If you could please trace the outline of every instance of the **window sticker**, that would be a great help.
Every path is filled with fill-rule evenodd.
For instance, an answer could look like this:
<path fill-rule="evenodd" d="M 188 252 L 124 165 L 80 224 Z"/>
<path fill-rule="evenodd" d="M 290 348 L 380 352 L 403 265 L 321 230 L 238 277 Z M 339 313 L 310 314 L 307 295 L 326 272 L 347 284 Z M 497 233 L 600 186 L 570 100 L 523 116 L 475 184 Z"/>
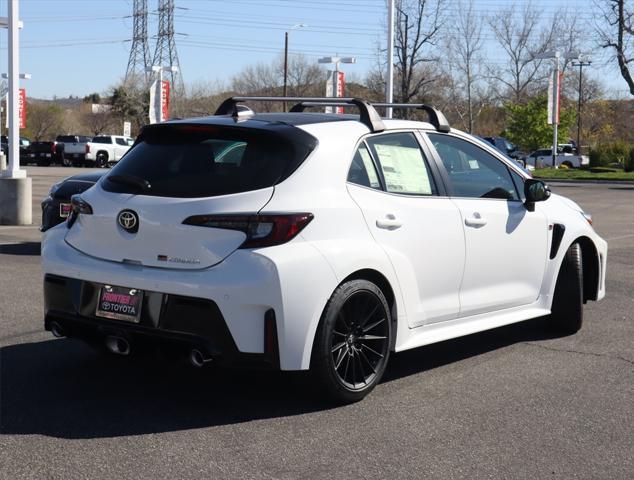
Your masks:
<path fill-rule="evenodd" d="M 471 170 L 472 169 L 479 169 L 479 165 L 477 160 L 472 159 L 468 160 L 468 162 Z"/>
<path fill-rule="evenodd" d="M 432 190 L 428 174 L 419 148 L 412 148 L 399 145 L 388 145 L 376 143 L 375 148 L 380 160 L 384 175 L 388 191 L 396 193 L 408 193 L 430 195 Z"/>

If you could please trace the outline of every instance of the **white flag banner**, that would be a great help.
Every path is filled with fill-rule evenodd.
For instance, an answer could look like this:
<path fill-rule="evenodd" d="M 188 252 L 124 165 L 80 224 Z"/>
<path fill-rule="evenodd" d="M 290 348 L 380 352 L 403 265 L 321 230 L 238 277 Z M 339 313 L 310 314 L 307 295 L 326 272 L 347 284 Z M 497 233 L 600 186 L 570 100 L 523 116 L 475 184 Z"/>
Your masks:
<path fill-rule="evenodd" d="M 149 115 L 149 120 L 151 124 L 161 122 L 161 83 L 157 80 L 155 80 L 150 87 Z"/>
<path fill-rule="evenodd" d="M 326 97 L 330 98 L 335 97 L 336 87 L 336 71 L 328 71 L 328 75 L 326 85 Z M 325 108 L 325 113 L 333 113 L 334 108 L 329 106 Z"/>
<path fill-rule="evenodd" d="M 547 116 L 548 124 L 559 124 L 559 117 L 561 82 L 561 74 L 554 70 L 553 73 L 549 78 L 548 95 Z"/>

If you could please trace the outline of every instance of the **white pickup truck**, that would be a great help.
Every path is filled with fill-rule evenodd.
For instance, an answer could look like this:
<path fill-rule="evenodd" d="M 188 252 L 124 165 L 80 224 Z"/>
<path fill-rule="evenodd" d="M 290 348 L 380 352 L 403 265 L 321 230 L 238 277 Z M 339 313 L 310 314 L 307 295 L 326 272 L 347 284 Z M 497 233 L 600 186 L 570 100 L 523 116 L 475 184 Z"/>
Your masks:
<path fill-rule="evenodd" d="M 527 156 L 525 160 L 526 168 L 532 169 L 552 166 L 553 159 L 552 156 L 552 149 L 542 149 L 534 152 Z M 569 168 L 579 168 L 582 166 L 589 165 L 589 157 L 585 155 L 580 155 L 569 153 L 562 149 L 562 151 L 558 151 L 556 158 L 556 167 L 563 165 Z"/>
<path fill-rule="evenodd" d="M 100 135 L 94 137 L 91 141 L 86 144 L 85 153 L 85 161 L 87 165 L 98 167 L 111 166 L 117 163 L 120 159 L 129 149 L 133 144 L 135 140 L 130 137 L 115 135 Z"/>
<path fill-rule="evenodd" d="M 56 152 L 61 158 L 64 166 L 73 166 L 75 167 L 83 165 L 86 145 L 90 138 L 91 137 L 80 135 L 59 135 L 56 139 Z"/>

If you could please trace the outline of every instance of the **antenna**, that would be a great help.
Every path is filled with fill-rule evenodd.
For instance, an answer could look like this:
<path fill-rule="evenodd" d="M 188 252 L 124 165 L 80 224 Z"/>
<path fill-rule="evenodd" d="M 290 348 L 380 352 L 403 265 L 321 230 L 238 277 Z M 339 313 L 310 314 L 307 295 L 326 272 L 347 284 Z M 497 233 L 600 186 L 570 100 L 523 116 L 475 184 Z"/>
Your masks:
<path fill-rule="evenodd" d="M 176 71 L 172 70 L 170 74 L 171 85 L 174 91 L 182 91 L 183 87 L 182 76 L 175 43 L 174 18 L 175 0 L 159 0 L 158 9 L 159 21 L 158 19 L 159 27 L 156 45 L 152 65 L 164 67 L 177 67 Z"/>
<path fill-rule="evenodd" d="M 147 0 L 133 0 L 133 34 L 131 48 L 125 78 L 126 84 L 130 78 L 142 78 L 147 84 L 147 70 L 150 65 L 150 56 L 148 44 L 147 25 L 147 18 L 148 14 L 147 5 Z"/>

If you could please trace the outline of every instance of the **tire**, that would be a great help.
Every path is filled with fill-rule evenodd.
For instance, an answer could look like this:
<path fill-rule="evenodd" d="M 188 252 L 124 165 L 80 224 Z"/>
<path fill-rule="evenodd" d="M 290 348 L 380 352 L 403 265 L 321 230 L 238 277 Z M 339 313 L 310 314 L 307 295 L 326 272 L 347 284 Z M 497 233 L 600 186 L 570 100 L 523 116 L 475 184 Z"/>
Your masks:
<path fill-rule="evenodd" d="M 103 168 L 107 166 L 108 160 L 108 154 L 103 152 L 99 152 L 96 156 L 95 163 L 95 167 L 98 168 Z"/>
<path fill-rule="evenodd" d="M 576 242 L 568 249 L 563 260 L 557 280 L 549 321 L 551 328 L 559 333 L 572 334 L 577 332 L 581 329 L 583 321 L 583 277 L 582 254 L 580 245 Z"/>
<path fill-rule="evenodd" d="M 341 285 L 334 291 L 325 308 L 316 333 L 312 355 L 311 370 L 317 382 L 327 396 L 339 403 L 351 403 L 361 400 L 374 389 L 381 379 L 389 358 L 392 335 L 392 319 L 389 306 L 383 293 L 375 284 L 365 280 L 351 280 Z"/>

